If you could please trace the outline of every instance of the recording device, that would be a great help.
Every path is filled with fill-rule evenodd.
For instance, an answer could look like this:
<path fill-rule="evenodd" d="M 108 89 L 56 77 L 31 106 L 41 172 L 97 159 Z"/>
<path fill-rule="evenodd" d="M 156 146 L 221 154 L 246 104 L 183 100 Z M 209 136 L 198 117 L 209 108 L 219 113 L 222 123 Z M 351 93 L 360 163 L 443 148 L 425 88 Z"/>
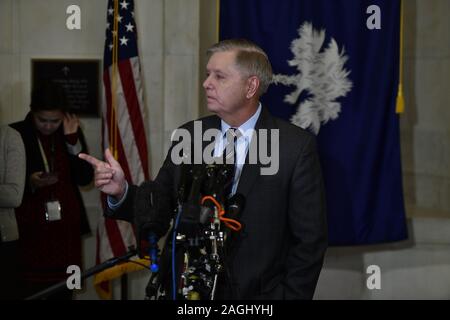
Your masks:
<path fill-rule="evenodd" d="M 213 215 L 213 209 L 215 205 L 211 198 L 214 198 L 222 207 L 226 207 L 227 197 L 227 192 L 231 191 L 231 187 L 233 180 L 233 165 L 225 164 L 211 164 L 207 165 L 182 165 L 179 192 L 180 197 L 179 202 L 181 206 L 181 214 L 179 226 L 177 231 L 189 237 L 194 237 L 198 234 Z M 200 201 L 206 196 L 210 196 L 203 203 Z"/>
<path fill-rule="evenodd" d="M 184 172 L 191 173 L 184 181 L 191 182 L 189 192 L 185 202 L 180 204 L 180 217 L 175 246 L 184 256 L 176 261 L 175 274 L 176 281 L 171 286 L 171 297 L 186 300 L 214 300 L 217 287 L 218 279 L 224 274 L 227 260 L 225 246 L 225 242 L 228 235 L 238 232 L 237 228 L 230 228 L 234 219 L 239 219 L 243 209 L 245 201 L 243 195 L 236 195 L 228 199 L 233 181 L 234 165 L 213 163 L 190 168 Z M 173 293 L 173 288 L 177 288 L 176 296 Z M 184 185 L 185 192 L 189 189 Z"/>
<path fill-rule="evenodd" d="M 135 209 L 135 222 L 138 230 L 139 238 L 148 240 L 153 273 L 146 290 L 149 299 L 214 300 L 219 277 L 225 272 L 226 260 L 225 240 L 233 233 L 238 233 L 241 226 L 238 220 L 245 206 L 245 198 L 239 193 L 228 199 L 228 195 L 233 181 L 234 165 L 222 164 L 212 164 L 208 165 L 182 165 L 180 169 L 180 177 L 177 192 L 177 205 L 175 218 L 172 223 L 172 228 L 167 237 L 158 262 L 157 256 L 159 252 L 156 244 L 158 239 L 166 234 L 173 212 L 170 208 L 170 199 L 155 182 L 146 182 L 137 189 Z"/>

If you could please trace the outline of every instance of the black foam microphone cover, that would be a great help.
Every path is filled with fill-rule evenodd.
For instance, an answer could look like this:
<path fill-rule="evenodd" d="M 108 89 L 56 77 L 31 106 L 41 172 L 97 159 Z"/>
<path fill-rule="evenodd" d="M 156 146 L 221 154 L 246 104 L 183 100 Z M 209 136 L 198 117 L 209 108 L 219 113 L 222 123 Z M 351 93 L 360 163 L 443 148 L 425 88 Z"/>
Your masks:
<path fill-rule="evenodd" d="M 245 207 L 245 197 L 241 194 L 239 193 L 235 193 L 230 199 L 229 197 L 227 205 L 226 217 L 231 219 L 238 220 L 239 220 L 240 217 Z"/>
<path fill-rule="evenodd" d="M 138 241 L 142 239 L 146 240 L 151 232 L 152 233 L 159 238 L 165 235 L 170 226 L 171 212 L 170 206 L 171 206 L 170 196 L 166 194 L 158 183 L 154 181 L 145 181 L 137 188 L 136 193 L 134 207 L 134 223 L 137 229 L 139 236 Z"/>

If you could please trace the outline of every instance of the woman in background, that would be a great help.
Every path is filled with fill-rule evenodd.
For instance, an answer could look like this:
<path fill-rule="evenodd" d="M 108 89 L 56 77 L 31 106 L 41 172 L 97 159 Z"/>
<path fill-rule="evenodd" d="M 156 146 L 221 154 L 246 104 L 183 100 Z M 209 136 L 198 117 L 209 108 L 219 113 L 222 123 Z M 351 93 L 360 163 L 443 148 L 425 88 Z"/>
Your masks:
<path fill-rule="evenodd" d="M 71 265 L 81 266 L 81 235 L 90 232 L 85 209 L 78 186 L 88 185 L 93 179 L 93 171 L 87 163 L 77 157 L 78 153 L 87 151 L 86 144 L 76 116 L 67 113 L 67 102 L 62 88 L 52 82 L 44 81 L 33 90 L 30 106 L 31 110 L 23 121 L 10 125 L 21 134 L 26 149 L 26 183 L 22 205 L 15 210 L 20 234 L 20 256 L 22 276 L 25 283 L 22 297 L 27 297 L 67 278 L 66 268 Z M 64 290 L 47 297 L 51 299 L 72 299 L 72 291 Z"/>
<path fill-rule="evenodd" d="M 15 299 L 19 298 L 18 288 L 20 287 L 20 283 L 18 271 L 18 244 L 19 234 L 14 209 L 21 204 L 25 181 L 25 151 L 23 143 L 19 133 L 11 127 L 5 126 L 0 128 L 0 262 L 0 299 Z"/>

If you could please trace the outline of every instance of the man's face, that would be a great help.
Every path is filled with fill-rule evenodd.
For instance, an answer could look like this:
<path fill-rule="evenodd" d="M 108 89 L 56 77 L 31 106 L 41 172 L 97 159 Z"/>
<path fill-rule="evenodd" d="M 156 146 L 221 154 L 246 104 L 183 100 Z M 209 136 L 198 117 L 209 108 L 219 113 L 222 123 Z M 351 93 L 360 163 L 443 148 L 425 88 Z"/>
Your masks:
<path fill-rule="evenodd" d="M 33 113 L 33 118 L 36 129 L 43 135 L 50 135 L 54 133 L 58 129 L 62 122 L 64 117 L 64 113 L 59 110 L 52 110 L 50 111 L 38 111 Z"/>
<path fill-rule="evenodd" d="M 224 52 L 217 52 L 212 55 L 209 60 L 206 68 L 207 72 L 207 77 L 203 84 L 206 92 L 208 110 L 217 114 L 220 118 L 224 115 L 231 115 L 245 103 L 247 88 L 247 78 L 243 76 L 235 64 L 235 51 L 228 51 Z"/>

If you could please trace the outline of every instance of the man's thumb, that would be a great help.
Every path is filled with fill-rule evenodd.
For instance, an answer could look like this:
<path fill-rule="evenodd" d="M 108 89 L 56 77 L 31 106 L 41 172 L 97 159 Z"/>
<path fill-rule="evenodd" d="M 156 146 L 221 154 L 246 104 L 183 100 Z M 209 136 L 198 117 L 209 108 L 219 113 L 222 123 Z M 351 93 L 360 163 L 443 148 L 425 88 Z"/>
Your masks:
<path fill-rule="evenodd" d="M 111 152 L 109 148 L 108 147 L 105 151 L 104 156 L 105 154 L 105 159 L 111 167 L 115 167 L 120 166 L 119 162 L 115 159 Z"/>

